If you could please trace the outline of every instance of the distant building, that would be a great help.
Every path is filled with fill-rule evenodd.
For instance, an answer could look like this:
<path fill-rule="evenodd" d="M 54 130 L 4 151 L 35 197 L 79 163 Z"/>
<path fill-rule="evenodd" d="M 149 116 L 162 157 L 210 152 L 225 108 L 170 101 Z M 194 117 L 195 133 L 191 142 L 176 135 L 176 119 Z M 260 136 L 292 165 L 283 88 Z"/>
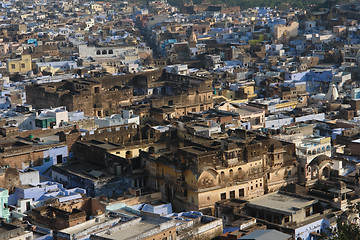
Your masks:
<path fill-rule="evenodd" d="M 289 240 L 293 239 L 291 235 L 283 233 L 279 231 L 273 229 L 269 230 L 271 229 L 267 230 L 256 230 L 240 238 L 237 239 L 242 240 L 267 240 L 271 239 L 282 240 Z"/>
<path fill-rule="evenodd" d="M 26 73 L 32 70 L 32 64 L 31 55 L 21 55 L 21 58 L 19 59 L 8 59 L 7 64 L 7 69 L 10 74 L 21 73 Z"/>
<path fill-rule="evenodd" d="M 13 240 L 31 240 L 35 239 L 34 236 L 33 232 L 25 229 L 23 226 L 19 226 L 2 222 L 0 224 L 0 239 Z"/>
<path fill-rule="evenodd" d="M 5 220 L 8 221 L 9 219 L 10 214 L 8 204 L 8 197 L 9 199 L 8 190 L 6 189 L 0 188 L 0 207 L 1 205 L 0 212 L 0 218 Z"/>

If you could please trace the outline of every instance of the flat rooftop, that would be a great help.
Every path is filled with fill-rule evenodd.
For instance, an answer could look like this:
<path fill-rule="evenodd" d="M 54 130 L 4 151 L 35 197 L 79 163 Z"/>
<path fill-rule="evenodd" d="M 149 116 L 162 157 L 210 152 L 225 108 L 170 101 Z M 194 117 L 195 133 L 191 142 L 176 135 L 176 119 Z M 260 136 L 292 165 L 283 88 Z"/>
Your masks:
<path fill-rule="evenodd" d="M 266 209 L 273 210 L 284 213 L 285 214 L 293 214 L 297 211 L 301 209 L 311 205 L 316 202 L 318 201 L 316 200 L 311 200 L 303 198 L 288 195 L 277 192 L 273 193 L 270 193 L 266 195 L 259 197 L 255 199 L 249 200 L 249 204 L 253 207 Z"/>
<path fill-rule="evenodd" d="M 87 221 L 83 223 L 78 224 L 74 226 L 62 230 L 59 232 L 66 233 L 71 235 L 73 234 L 77 234 L 81 233 L 85 230 L 87 230 L 97 225 L 99 225 L 103 223 L 108 222 L 115 219 L 116 220 L 115 218 L 110 217 L 103 215 L 99 216 L 97 216 L 95 220 L 95 218 Z M 119 220 L 120 222 L 120 218 L 116 218 Z"/>
<path fill-rule="evenodd" d="M 152 218 L 148 219 L 147 218 L 143 219 L 139 222 L 125 227 L 118 231 L 114 231 L 109 234 L 101 235 L 107 239 L 119 240 L 136 239 L 137 236 L 147 232 L 151 231 L 152 229 L 159 228 L 160 224 L 164 223 L 164 220 L 157 220 Z M 171 222 L 171 219 L 166 220 Z M 169 228 L 173 226 L 171 225 L 170 224 Z"/>

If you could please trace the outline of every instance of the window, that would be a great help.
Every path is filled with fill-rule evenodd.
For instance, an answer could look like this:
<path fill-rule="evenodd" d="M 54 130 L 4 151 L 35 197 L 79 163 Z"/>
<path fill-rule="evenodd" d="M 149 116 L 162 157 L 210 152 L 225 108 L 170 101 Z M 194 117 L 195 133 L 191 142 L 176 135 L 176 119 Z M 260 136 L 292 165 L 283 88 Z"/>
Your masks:
<path fill-rule="evenodd" d="M 108 53 L 109 54 L 113 54 L 113 50 L 109 50 Z"/>
<path fill-rule="evenodd" d="M 96 55 L 100 55 L 101 53 L 100 49 L 99 51 L 98 49 L 96 52 Z"/>
<path fill-rule="evenodd" d="M 14 69 L 15 69 L 15 64 L 11 64 L 11 68 Z"/>
<path fill-rule="evenodd" d="M 106 55 L 107 53 L 106 49 L 105 51 L 104 49 L 102 52 L 103 55 Z"/>
<path fill-rule="evenodd" d="M 221 193 L 221 200 L 225 200 L 226 198 L 226 193 Z"/>
<path fill-rule="evenodd" d="M 310 210 L 311 212 L 311 208 L 310 207 L 305 210 L 306 214 L 306 217 L 309 217 L 311 214 Z"/>
<path fill-rule="evenodd" d="M 222 171 L 220 175 L 221 182 L 224 182 L 225 180 L 225 173 Z"/>
<path fill-rule="evenodd" d="M 57 163 L 62 163 L 63 162 L 63 158 L 62 155 L 57 155 Z"/>
<path fill-rule="evenodd" d="M 285 216 L 284 218 L 284 222 L 287 223 L 289 222 L 289 216 Z"/>
<path fill-rule="evenodd" d="M 46 157 L 45 159 L 44 157 L 44 162 L 50 162 L 50 157 Z"/>
<path fill-rule="evenodd" d="M 230 191 L 230 198 L 235 198 L 235 191 Z"/>
<path fill-rule="evenodd" d="M 25 63 L 21 63 L 21 68 L 25 68 L 26 67 Z"/>
<path fill-rule="evenodd" d="M 244 197 L 244 188 L 240 189 L 239 190 L 239 197 Z"/>
<path fill-rule="evenodd" d="M 242 169 L 240 168 L 238 168 L 238 178 L 241 179 L 242 177 Z"/>

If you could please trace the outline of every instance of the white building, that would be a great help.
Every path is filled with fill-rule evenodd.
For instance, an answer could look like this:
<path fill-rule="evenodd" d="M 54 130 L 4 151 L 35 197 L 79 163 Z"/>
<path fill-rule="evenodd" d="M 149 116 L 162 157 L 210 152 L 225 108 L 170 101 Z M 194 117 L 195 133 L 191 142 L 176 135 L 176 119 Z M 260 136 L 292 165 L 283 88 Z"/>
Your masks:
<path fill-rule="evenodd" d="M 178 64 L 174 65 L 169 65 L 163 68 L 169 73 L 172 73 L 182 75 L 189 75 L 189 72 L 188 65 L 184 64 Z"/>
<path fill-rule="evenodd" d="M 41 110 L 38 112 L 38 116 L 35 117 L 35 127 L 45 128 L 49 127 L 56 128 L 62 127 L 64 123 L 68 122 L 69 120 L 68 116 L 68 112 L 65 107 L 56 107 L 58 108 L 49 109 L 45 109 Z M 51 122 L 51 126 L 47 126 L 49 122 Z"/>
<path fill-rule="evenodd" d="M 138 47 L 134 46 L 104 46 L 100 47 L 92 46 L 88 46 L 84 44 L 82 44 L 78 46 L 79 50 L 79 56 L 82 58 L 88 58 L 90 57 L 94 59 L 118 58 L 124 62 L 134 62 L 139 59 L 138 52 Z"/>
<path fill-rule="evenodd" d="M 108 117 L 100 118 L 95 118 L 95 126 L 96 124 L 99 128 L 106 127 L 121 125 L 133 123 L 140 125 L 140 118 L 138 115 L 134 115 L 133 112 L 133 110 L 122 110 L 122 114 L 115 114 Z"/>

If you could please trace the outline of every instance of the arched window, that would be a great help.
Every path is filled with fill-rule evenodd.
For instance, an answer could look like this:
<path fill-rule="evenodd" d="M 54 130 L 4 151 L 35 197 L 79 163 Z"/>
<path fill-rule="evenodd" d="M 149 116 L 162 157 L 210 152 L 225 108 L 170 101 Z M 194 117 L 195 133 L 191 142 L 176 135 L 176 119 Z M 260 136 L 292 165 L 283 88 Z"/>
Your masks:
<path fill-rule="evenodd" d="M 233 178 L 233 170 L 231 168 L 229 172 L 230 176 L 231 181 Z"/>
<path fill-rule="evenodd" d="M 240 168 L 238 168 L 238 178 L 241 179 L 242 179 L 242 169 Z"/>
<path fill-rule="evenodd" d="M 108 53 L 109 54 L 113 54 L 113 50 L 109 50 Z"/>
<path fill-rule="evenodd" d="M 309 155 L 311 155 L 311 151 L 309 149 L 308 154 Z"/>
<path fill-rule="evenodd" d="M 224 182 L 225 180 L 225 175 L 224 171 L 222 171 L 220 176 L 221 182 Z"/>
<path fill-rule="evenodd" d="M 101 53 L 100 49 L 99 51 L 98 49 L 96 52 L 96 55 L 100 55 Z"/>
<path fill-rule="evenodd" d="M 104 49 L 102 52 L 102 55 L 106 55 L 107 53 L 106 49 L 105 51 Z"/>

